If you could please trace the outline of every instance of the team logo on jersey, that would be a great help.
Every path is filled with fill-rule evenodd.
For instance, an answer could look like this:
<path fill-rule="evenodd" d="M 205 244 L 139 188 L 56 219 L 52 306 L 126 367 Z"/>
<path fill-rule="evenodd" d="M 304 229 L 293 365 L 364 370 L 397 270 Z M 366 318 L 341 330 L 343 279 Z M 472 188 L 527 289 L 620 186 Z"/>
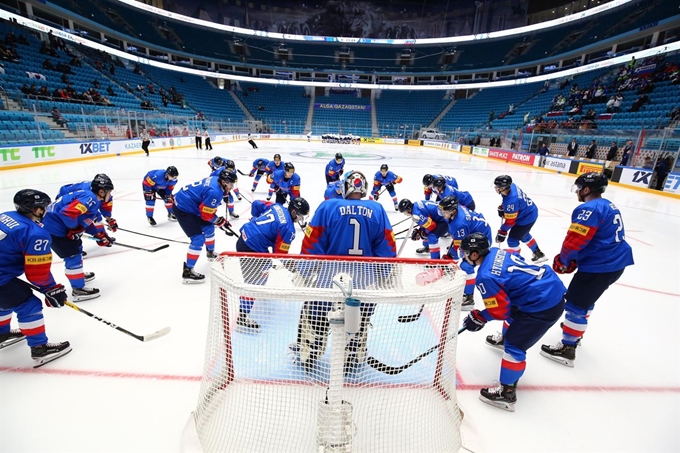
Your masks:
<path fill-rule="evenodd" d="M 484 304 L 486 309 L 489 309 L 496 308 L 499 306 L 497 301 L 496 298 L 489 298 L 487 299 L 483 299 Z"/>
<path fill-rule="evenodd" d="M 590 230 L 590 228 L 586 226 L 574 223 L 572 223 L 569 228 L 569 231 L 573 231 L 573 232 L 583 236 L 587 236 Z"/>

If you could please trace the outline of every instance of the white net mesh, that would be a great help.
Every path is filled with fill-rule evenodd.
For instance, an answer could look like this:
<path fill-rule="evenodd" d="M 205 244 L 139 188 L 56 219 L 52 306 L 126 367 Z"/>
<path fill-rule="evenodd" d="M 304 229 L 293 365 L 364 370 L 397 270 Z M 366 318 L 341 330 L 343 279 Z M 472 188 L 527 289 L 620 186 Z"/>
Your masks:
<path fill-rule="evenodd" d="M 194 421 L 203 452 L 295 452 L 330 451 L 357 452 L 458 451 L 461 445 L 460 428 L 461 419 L 455 392 L 457 331 L 465 276 L 455 264 L 413 260 L 365 259 L 320 257 L 224 254 L 213 263 L 211 279 L 211 309 L 202 384 Z M 351 283 L 353 302 L 345 299 Z"/>

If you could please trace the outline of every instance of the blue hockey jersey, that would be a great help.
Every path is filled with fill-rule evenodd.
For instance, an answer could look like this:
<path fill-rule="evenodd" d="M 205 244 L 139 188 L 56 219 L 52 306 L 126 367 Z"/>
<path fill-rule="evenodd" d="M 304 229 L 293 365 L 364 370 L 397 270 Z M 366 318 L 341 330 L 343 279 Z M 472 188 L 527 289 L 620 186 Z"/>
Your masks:
<path fill-rule="evenodd" d="M 269 247 L 272 247 L 273 253 L 288 253 L 292 242 L 295 238 L 295 225 L 287 208 L 275 203 L 259 217 L 243 225 L 240 230 L 242 238 L 250 249 L 256 252 L 263 253 L 267 253 Z"/>
<path fill-rule="evenodd" d="M 62 237 L 67 236 L 69 230 L 76 229 L 80 227 L 84 228 L 87 233 L 93 235 L 104 231 L 104 227 L 95 223 L 99 218 L 99 213 L 102 202 L 95 195 L 92 191 L 88 189 L 69 193 L 59 198 L 49 206 L 43 220 L 43 226 L 49 233 L 55 236 Z"/>
<path fill-rule="evenodd" d="M 515 225 L 528 225 L 536 221 L 538 216 L 538 209 L 534 202 L 516 185 L 512 182 L 508 196 L 503 195 L 502 206 L 504 213 L 504 221 L 500 229 L 507 232 Z"/>
<path fill-rule="evenodd" d="M 153 191 L 164 190 L 168 193 L 171 193 L 177 183 L 177 179 L 166 180 L 165 176 L 167 171 L 168 170 L 162 169 L 157 170 L 152 170 L 147 173 L 144 178 L 143 183 L 143 190 L 148 192 L 149 191 Z"/>
<path fill-rule="evenodd" d="M 428 231 L 432 231 L 436 228 L 438 223 L 446 223 L 445 218 L 440 213 L 437 203 L 426 201 L 419 201 L 413 204 L 412 213 L 412 218 L 416 219 L 416 224 Z"/>
<path fill-rule="evenodd" d="M 462 239 L 471 234 L 478 232 L 484 234 L 488 238 L 490 243 L 493 243 L 491 230 L 483 215 L 467 209 L 466 207 L 459 205 L 456 215 L 448 223 L 448 230 L 452 238 L 452 250 L 451 255 L 455 258 L 461 258 L 458 252 Z"/>
<path fill-rule="evenodd" d="M 283 170 L 285 165 L 284 161 L 281 160 L 277 165 L 274 160 L 270 160 L 265 168 L 265 172 L 269 175 L 270 175 L 277 171 Z"/>
<path fill-rule="evenodd" d="M 343 190 L 342 181 L 334 181 L 329 183 L 325 191 L 324 195 L 324 199 L 327 200 L 333 198 L 343 198 L 342 191 Z"/>
<path fill-rule="evenodd" d="M 443 193 L 439 194 L 440 198 L 442 199 L 449 195 L 454 197 L 458 199 L 460 205 L 467 207 L 471 207 L 472 210 L 475 206 L 475 203 L 470 193 L 466 191 L 462 191 L 455 188 L 451 186 L 447 185 Z"/>
<path fill-rule="evenodd" d="M 285 178 L 285 170 L 278 170 L 267 177 L 267 183 L 276 185 L 283 192 L 290 195 L 291 200 L 300 196 L 300 177 L 297 173 L 293 173 L 292 177 L 288 178 Z"/>
<path fill-rule="evenodd" d="M 175 194 L 175 207 L 185 212 L 194 214 L 200 217 L 203 221 L 212 223 L 215 219 L 217 210 L 226 194 L 220 185 L 217 176 L 211 176 L 184 187 Z"/>
<path fill-rule="evenodd" d="M 56 198 L 60 198 L 69 193 L 81 190 L 91 190 L 91 185 L 92 181 L 83 181 L 77 183 L 69 184 L 62 186 L 59 191 Z M 100 206 L 99 211 L 103 217 L 107 218 L 112 217 L 113 196 L 112 194 L 108 202 L 100 202 Z M 97 218 L 97 222 L 102 219 Z"/>
<path fill-rule="evenodd" d="M 339 172 L 344 169 L 345 163 L 344 157 L 338 165 L 334 157 L 326 166 L 325 169 L 325 175 L 333 180 L 337 180 L 341 176 Z"/>

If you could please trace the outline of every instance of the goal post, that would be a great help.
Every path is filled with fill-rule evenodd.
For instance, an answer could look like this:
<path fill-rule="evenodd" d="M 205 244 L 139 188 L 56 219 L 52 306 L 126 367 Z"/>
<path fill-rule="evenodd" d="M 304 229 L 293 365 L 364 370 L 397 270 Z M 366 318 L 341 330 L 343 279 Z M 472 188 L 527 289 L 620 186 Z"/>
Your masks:
<path fill-rule="evenodd" d="M 183 452 L 402 452 L 419 451 L 456 452 L 460 451 L 462 414 L 456 399 L 456 350 L 461 302 L 466 276 L 453 262 L 429 260 L 293 255 L 251 254 L 224 252 L 211 265 L 211 299 L 203 375 L 197 406 L 187 422 L 182 442 Z M 247 311 L 249 323 L 242 322 Z"/>

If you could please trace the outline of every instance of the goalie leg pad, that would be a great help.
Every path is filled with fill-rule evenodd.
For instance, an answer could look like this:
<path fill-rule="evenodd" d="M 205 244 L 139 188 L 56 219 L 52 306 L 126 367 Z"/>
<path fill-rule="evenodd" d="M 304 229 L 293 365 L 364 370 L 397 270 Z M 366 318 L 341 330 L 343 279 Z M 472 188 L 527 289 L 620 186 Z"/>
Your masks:
<path fill-rule="evenodd" d="M 304 366 L 306 372 L 311 372 L 315 365 L 317 360 L 324 354 L 328 343 L 328 337 L 330 330 L 330 326 L 327 315 L 332 305 L 326 302 L 309 301 L 304 304 L 298 329 L 299 363 Z"/>
<path fill-rule="evenodd" d="M 347 345 L 345 349 L 345 361 L 344 374 L 350 373 L 366 361 L 367 345 L 367 333 L 370 326 L 370 319 L 375 309 L 375 304 L 361 304 L 361 323 L 359 332 L 349 337 Z"/>

